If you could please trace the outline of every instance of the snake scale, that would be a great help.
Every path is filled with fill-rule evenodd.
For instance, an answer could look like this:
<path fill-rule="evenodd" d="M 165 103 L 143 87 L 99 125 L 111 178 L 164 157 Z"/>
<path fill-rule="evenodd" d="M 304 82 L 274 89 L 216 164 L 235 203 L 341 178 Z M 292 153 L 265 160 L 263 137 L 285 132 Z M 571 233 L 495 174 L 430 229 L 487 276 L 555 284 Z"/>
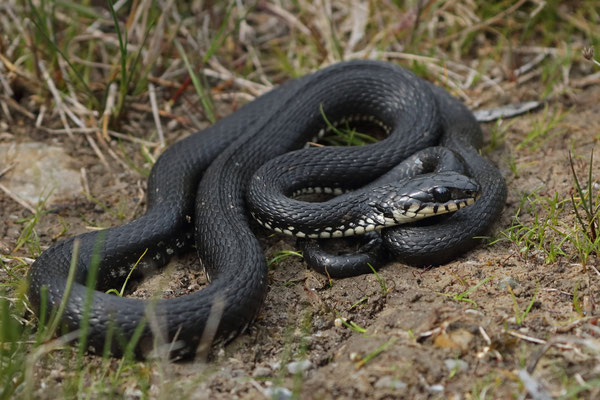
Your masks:
<path fill-rule="evenodd" d="M 440 264 L 473 246 L 500 214 L 506 197 L 504 180 L 497 169 L 479 154 L 481 132 L 471 113 L 443 90 L 392 64 L 376 61 L 350 61 L 336 64 L 279 86 L 202 131 L 173 144 L 159 157 L 149 176 L 146 213 L 130 223 L 102 231 L 86 233 L 57 243 L 41 254 L 29 270 L 29 298 L 37 313 L 57 308 L 68 289 L 62 321 L 69 331 L 87 325 L 87 349 L 93 352 L 103 352 L 107 337 L 112 338 L 109 348 L 115 355 L 121 355 L 132 337 L 136 337 L 135 354 L 145 355 L 157 345 L 166 344 L 172 357 L 194 356 L 200 343 L 233 338 L 251 324 L 260 310 L 267 292 L 267 272 L 266 261 L 247 214 L 245 198 L 251 178 L 261 165 L 304 144 L 325 127 L 323 113 L 334 122 L 351 115 L 372 115 L 389 129 L 389 135 L 379 142 L 365 146 L 306 149 L 291 154 L 292 162 L 299 166 L 319 164 L 332 174 L 350 173 L 357 185 L 367 184 L 381 176 L 411 155 L 435 145 L 445 146 L 464 160 L 466 173 L 479 184 L 481 196 L 475 203 L 434 224 L 412 224 L 383 231 L 382 238 L 400 259 L 417 264 Z M 165 264 L 171 256 L 188 250 L 194 243 L 210 284 L 200 291 L 172 299 L 146 299 L 125 298 L 105 293 L 108 288 L 120 287 L 132 267 L 148 248 L 133 275 L 141 276 Z M 71 261 L 76 255 L 73 285 L 67 288 Z M 85 288 L 88 281 L 96 281 L 95 290 Z"/>

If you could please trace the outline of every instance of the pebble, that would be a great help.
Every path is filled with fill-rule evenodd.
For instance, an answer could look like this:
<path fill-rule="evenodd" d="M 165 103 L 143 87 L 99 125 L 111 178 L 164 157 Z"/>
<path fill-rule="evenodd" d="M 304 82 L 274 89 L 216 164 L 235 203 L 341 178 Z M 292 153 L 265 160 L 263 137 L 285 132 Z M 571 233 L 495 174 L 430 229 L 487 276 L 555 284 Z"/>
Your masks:
<path fill-rule="evenodd" d="M 377 388 L 383 389 L 387 389 L 400 390 L 407 388 L 407 384 L 399 379 L 393 378 L 389 376 L 385 376 L 381 378 L 373 385 Z"/>
<path fill-rule="evenodd" d="M 260 367 L 260 366 L 256 368 L 255 369 L 252 374 L 253 377 L 257 377 L 259 378 L 263 377 L 267 377 L 271 376 L 271 369 L 266 367 Z"/>
<path fill-rule="evenodd" d="M 452 359 L 447 359 L 443 361 L 445 365 L 450 371 L 456 370 L 460 371 L 464 371 L 468 370 L 469 364 L 462 360 Z"/>
<path fill-rule="evenodd" d="M 230 371 L 230 375 L 233 377 L 241 377 L 246 375 L 246 372 L 242 369 L 233 369 Z"/>
<path fill-rule="evenodd" d="M 268 367 L 270 367 L 272 371 L 277 371 L 281 370 L 281 362 L 279 361 L 275 361 L 277 362 L 268 362 Z"/>
<path fill-rule="evenodd" d="M 505 277 L 498 283 L 497 288 L 501 290 L 502 290 L 506 289 L 509 285 L 512 289 L 515 289 L 518 285 L 519 287 L 519 282 L 515 279 L 512 277 L 509 276 Z"/>
<path fill-rule="evenodd" d="M 320 318 L 316 317 L 313 323 L 313 327 L 318 331 L 329 328 L 329 322 L 322 318 Z"/>
<path fill-rule="evenodd" d="M 273 387 L 265 388 L 264 393 L 269 399 L 276 400 L 287 400 L 291 398 L 292 397 L 292 393 L 289 389 L 282 387 L 275 386 Z"/>
<path fill-rule="evenodd" d="M 82 192 L 80 173 L 72 167 L 77 163 L 60 147 L 38 142 L 27 142 L 16 144 L 0 144 L 0 165 L 14 165 L 2 178 L 2 182 L 12 193 L 33 206 L 37 204 L 40 199 L 47 197 L 46 204 L 51 204 L 66 199 L 71 199 Z"/>
<path fill-rule="evenodd" d="M 295 374 L 301 372 L 303 372 L 309 369 L 313 366 L 311 362 L 308 360 L 300 360 L 302 361 L 297 361 L 291 362 L 287 365 L 287 369 L 290 374 Z"/>
<path fill-rule="evenodd" d="M 444 386 L 440 384 L 435 384 L 437 385 L 432 385 L 427 388 L 432 392 L 437 392 L 435 393 L 443 392 L 444 390 Z"/>

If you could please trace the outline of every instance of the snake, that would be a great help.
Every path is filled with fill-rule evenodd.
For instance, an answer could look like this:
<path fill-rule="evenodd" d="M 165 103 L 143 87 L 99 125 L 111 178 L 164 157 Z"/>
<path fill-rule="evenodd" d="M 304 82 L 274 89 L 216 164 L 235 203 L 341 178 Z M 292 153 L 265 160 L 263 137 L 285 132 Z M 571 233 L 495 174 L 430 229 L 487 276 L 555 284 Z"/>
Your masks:
<path fill-rule="evenodd" d="M 468 109 L 442 89 L 393 64 L 381 61 L 356 60 L 338 63 L 280 85 L 207 128 L 169 146 L 157 160 L 148 179 L 146 213 L 124 225 L 77 235 L 52 245 L 35 260 L 28 272 L 28 297 L 41 322 L 56 314 L 66 331 L 78 330 L 85 349 L 93 353 L 111 352 L 116 357 L 133 351 L 137 356 L 146 357 L 163 351 L 173 358 L 193 357 L 203 346 L 218 342 L 227 342 L 246 330 L 259 314 L 268 290 L 268 269 L 260 243 L 253 229 L 254 223 L 247 210 L 248 185 L 257 170 L 270 160 L 295 150 L 293 158 L 308 165 L 310 160 L 296 157 L 312 149 L 303 149 L 306 142 L 327 127 L 323 115 L 332 121 L 341 121 L 352 115 L 370 116 L 390 130 L 387 136 L 377 143 L 353 147 L 325 147 L 310 157 L 318 157 L 328 177 L 355 168 L 366 171 L 354 178 L 354 185 L 368 185 L 415 153 L 436 145 L 448 147 L 463 159 L 469 176 L 478 186 L 479 199 L 440 222 L 442 235 L 438 233 L 437 224 L 421 226 L 408 224 L 409 228 L 388 236 L 389 229 L 382 231 L 382 239 L 396 245 L 396 253 L 401 256 L 413 243 L 428 250 L 413 249 L 405 255 L 408 262 L 444 258 L 441 253 L 458 254 L 473 246 L 499 216 L 506 196 L 505 184 L 499 171 L 479 153 L 481 131 Z M 118 296 L 107 293 L 108 289 L 119 287 L 128 277 L 141 278 L 163 266 L 173 257 L 195 248 L 209 284 L 201 290 L 175 298 L 144 299 Z"/>
<path fill-rule="evenodd" d="M 430 177 L 432 172 L 438 175 L 452 171 L 462 180 L 467 171 L 462 157 L 445 147 L 436 146 L 424 149 L 404 160 L 394 168 L 368 185 L 362 187 L 347 198 L 338 195 L 352 189 L 353 174 L 350 179 L 340 179 L 335 188 L 309 185 L 318 182 L 319 176 L 310 176 L 303 173 L 297 173 L 295 160 L 290 162 L 287 157 L 279 157 L 266 163 L 258 170 L 250 184 L 248 199 L 251 213 L 259 223 L 268 229 L 298 237 L 298 244 L 303 252 L 303 257 L 307 265 L 314 270 L 334 278 L 344 278 L 372 272 L 392 259 L 380 234 L 373 230 L 386 227 L 385 208 L 373 202 L 372 193 L 378 191 L 382 185 L 393 184 L 402 187 L 408 178 L 429 173 L 425 178 L 430 190 L 443 192 L 433 193 L 443 200 L 451 199 L 450 186 L 435 186 Z M 345 251 L 339 255 L 326 251 L 323 247 L 328 240 L 311 240 L 317 238 L 328 238 L 337 236 L 348 237 L 355 234 L 371 232 L 362 236 L 362 245 L 357 252 Z M 468 186 L 461 185 L 459 193 L 472 196 L 465 200 L 439 201 L 429 210 L 437 216 L 456 211 L 477 199 L 480 193 L 467 192 Z M 395 211 L 404 220 L 388 223 L 392 226 L 409 223 L 426 217 L 419 209 L 427 207 L 424 202 L 413 203 L 402 201 L 403 207 Z M 334 201 L 312 208 L 310 203 L 295 201 L 296 196 L 309 193 L 335 194 L 339 196 Z M 318 226 L 313 223 L 308 226 L 314 231 L 307 236 L 302 230 L 296 230 L 298 216 L 308 214 L 320 214 Z M 347 217 L 356 211 L 353 204 L 356 200 L 368 209 L 357 217 Z M 325 221 L 349 221 L 348 225 L 336 230 Z M 429 257 L 423 264 L 441 263 L 444 257 Z M 369 192 L 369 201 L 360 201 L 360 193 Z M 394 216 L 394 210 L 388 210 L 387 222 Z M 372 206 L 377 206 L 375 216 L 368 217 L 369 210 L 373 214 Z M 402 196 L 400 200 L 413 200 L 408 196 Z M 386 190 L 388 196 L 395 192 Z M 440 220 L 435 220 L 435 224 L 440 224 Z M 446 246 L 445 251 L 452 250 Z"/>

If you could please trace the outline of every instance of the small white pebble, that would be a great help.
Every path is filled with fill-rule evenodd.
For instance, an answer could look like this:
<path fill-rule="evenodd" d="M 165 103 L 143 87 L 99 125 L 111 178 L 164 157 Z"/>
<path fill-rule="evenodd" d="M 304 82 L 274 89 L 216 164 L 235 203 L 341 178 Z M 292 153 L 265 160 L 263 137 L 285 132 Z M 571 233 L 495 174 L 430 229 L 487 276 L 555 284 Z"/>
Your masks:
<path fill-rule="evenodd" d="M 443 392 L 444 390 L 444 386 L 439 384 L 435 384 L 437 385 L 432 385 L 427 388 L 432 392 Z"/>
<path fill-rule="evenodd" d="M 268 398 L 272 399 L 283 400 L 287 400 L 291 398 L 292 397 L 292 393 L 289 389 L 282 387 L 278 386 L 274 386 L 274 387 L 265 388 L 264 393 Z"/>
<path fill-rule="evenodd" d="M 447 359 L 443 361 L 445 365 L 448 370 L 453 371 L 453 370 L 460 371 L 464 371 L 468 370 L 469 364 L 462 360 L 448 359 Z"/>
<path fill-rule="evenodd" d="M 287 365 L 287 369 L 290 374 L 294 374 L 303 372 L 313 367 L 312 363 L 308 360 L 300 360 L 302 361 L 297 361 L 291 362 Z"/>
<path fill-rule="evenodd" d="M 408 385 L 402 381 L 398 379 L 393 378 L 389 376 L 384 376 L 377 381 L 374 386 L 377 388 L 387 389 L 400 390 L 405 389 Z"/>
<path fill-rule="evenodd" d="M 270 368 L 266 367 L 262 367 L 258 366 L 253 372 L 252 375 L 254 377 L 267 377 L 271 376 L 272 373 Z"/>

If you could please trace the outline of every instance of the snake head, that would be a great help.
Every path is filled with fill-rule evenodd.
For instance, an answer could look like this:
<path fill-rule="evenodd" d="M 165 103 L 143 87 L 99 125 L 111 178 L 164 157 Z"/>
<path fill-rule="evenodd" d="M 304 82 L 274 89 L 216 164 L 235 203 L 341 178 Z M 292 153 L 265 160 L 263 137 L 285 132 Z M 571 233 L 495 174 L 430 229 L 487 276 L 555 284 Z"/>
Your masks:
<path fill-rule="evenodd" d="M 434 174 L 424 174 L 396 183 L 385 185 L 385 189 L 379 188 L 373 191 L 383 193 L 384 189 L 387 194 L 379 197 L 379 201 L 372 202 L 379 220 L 384 226 L 391 226 L 456 211 L 474 203 L 480 197 L 480 186 L 472 179 L 464 175 L 454 172 L 439 172 Z"/>

